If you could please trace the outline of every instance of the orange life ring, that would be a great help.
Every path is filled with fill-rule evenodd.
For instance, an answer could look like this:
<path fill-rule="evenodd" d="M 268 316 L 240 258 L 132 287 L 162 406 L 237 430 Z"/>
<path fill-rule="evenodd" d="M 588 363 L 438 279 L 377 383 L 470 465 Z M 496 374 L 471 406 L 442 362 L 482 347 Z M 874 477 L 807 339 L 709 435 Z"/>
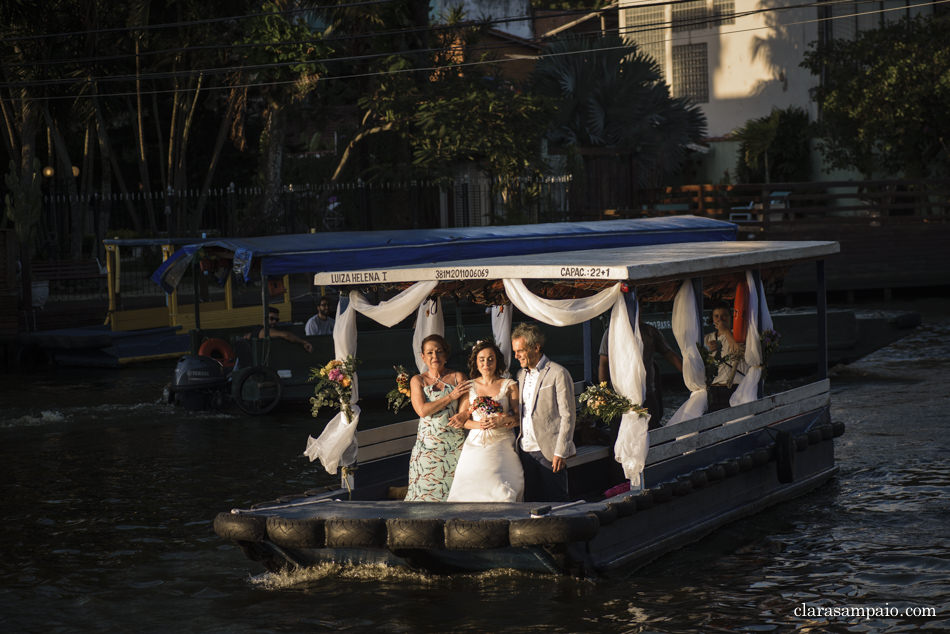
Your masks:
<path fill-rule="evenodd" d="M 749 293 L 747 284 L 743 281 L 737 285 L 735 294 L 733 316 L 733 337 L 737 343 L 745 343 L 748 324 L 748 315 Z"/>
<path fill-rule="evenodd" d="M 199 348 L 198 353 L 201 356 L 207 356 L 215 359 L 221 363 L 223 367 L 232 368 L 235 363 L 235 357 L 233 347 L 226 341 L 219 338 L 209 338 L 203 342 Z"/>

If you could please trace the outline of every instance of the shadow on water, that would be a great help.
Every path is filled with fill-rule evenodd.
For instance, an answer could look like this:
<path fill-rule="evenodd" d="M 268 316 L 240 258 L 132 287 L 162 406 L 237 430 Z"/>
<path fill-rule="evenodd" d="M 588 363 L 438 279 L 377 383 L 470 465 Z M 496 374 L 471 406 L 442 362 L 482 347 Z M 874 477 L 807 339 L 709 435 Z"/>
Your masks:
<path fill-rule="evenodd" d="M 48 373 L 32 377 L 5 377 L 0 427 L 0 489 L 5 521 L 0 527 L 0 623 L 5 631 L 42 632 L 111 631 L 159 632 L 410 631 L 675 632 L 896 631 L 917 628 L 932 631 L 950 628 L 950 494 L 950 442 L 948 438 L 950 317 L 928 322 L 910 337 L 859 362 L 833 371 L 833 418 L 847 423 L 847 434 L 835 441 L 840 471 L 834 482 L 814 493 L 727 526 L 698 543 L 658 559 L 638 571 L 596 580 L 545 577 L 509 571 L 442 577 L 371 567 L 342 570 L 333 566 L 287 575 L 262 574 L 236 547 L 214 536 L 210 523 L 217 512 L 336 481 L 301 455 L 307 435 L 319 430 L 306 411 L 259 418 L 228 415 L 188 415 L 158 402 L 168 369 Z M 795 608 L 932 606 L 937 616 L 847 617 L 797 616 Z"/>

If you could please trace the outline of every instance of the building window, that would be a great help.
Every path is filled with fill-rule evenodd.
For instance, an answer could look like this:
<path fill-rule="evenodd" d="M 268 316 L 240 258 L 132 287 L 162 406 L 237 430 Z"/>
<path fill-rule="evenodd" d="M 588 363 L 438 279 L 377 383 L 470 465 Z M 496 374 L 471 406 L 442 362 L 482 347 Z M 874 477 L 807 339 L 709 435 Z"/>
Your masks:
<path fill-rule="evenodd" d="M 735 24 L 735 11 L 734 0 L 713 0 L 713 12 L 717 20 L 714 26 L 723 25 L 731 25 Z"/>
<path fill-rule="evenodd" d="M 641 52 L 653 58 L 660 67 L 662 77 L 666 77 L 666 56 L 667 22 L 665 6 L 652 6 L 641 8 L 626 8 L 625 13 L 625 30 L 623 35 L 636 43 Z"/>
<path fill-rule="evenodd" d="M 707 49 L 706 43 L 678 45 L 672 47 L 672 73 L 673 77 L 672 90 L 674 97 L 687 97 L 696 103 L 707 103 L 709 99 Z"/>
<path fill-rule="evenodd" d="M 707 28 L 707 17 L 706 0 L 692 0 L 692 1 L 674 4 L 672 7 L 672 31 L 675 33 L 703 29 Z"/>

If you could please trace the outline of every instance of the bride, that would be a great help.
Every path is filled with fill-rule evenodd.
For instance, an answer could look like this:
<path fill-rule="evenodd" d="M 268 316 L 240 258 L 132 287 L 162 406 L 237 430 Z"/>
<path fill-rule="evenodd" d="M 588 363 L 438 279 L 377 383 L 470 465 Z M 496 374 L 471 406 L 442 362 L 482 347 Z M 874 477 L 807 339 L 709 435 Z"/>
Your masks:
<path fill-rule="evenodd" d="M 517 381 L 503 377 L 499 362 L 504 357 L 493 341 L 479 341 L 474 347 L 469 360 L 470 375 L 474 380 L 467 398 L 460 399 L 460 411 L 450 419 L 450 425 L 470 430 L 463 446 L 447 501 L 454 502 L 510 502 L 521 501 L 523 496 L 524 478 L 521 463 L 515 449 L 515 435 L 512 428 L 517 426 L 520 419 L 518 409 L 519 398 Z"/>

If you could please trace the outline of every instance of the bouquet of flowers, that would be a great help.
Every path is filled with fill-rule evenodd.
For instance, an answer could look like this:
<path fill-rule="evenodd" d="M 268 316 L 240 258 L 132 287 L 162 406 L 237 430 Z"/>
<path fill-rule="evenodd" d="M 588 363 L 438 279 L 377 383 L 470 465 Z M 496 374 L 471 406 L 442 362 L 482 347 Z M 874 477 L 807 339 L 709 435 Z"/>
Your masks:
<path fill-rule="evenodd" d="M 763 365 L 766 363 L 770 355 L 780 347 L 781 334 L 776 331 L 771 329 L 767 329 L 762 332 L 760 336 L 761 345 L 763 360 Z"/>
<path fill-rule="evenodd" d="M 739 363 L 743 358 L 743 354 L 730 354 L 722 355 L 721 350 L 711 351 L 703 343 L 697 343 L 697 347 L 700 353 L 704 365 L 706 386 L 711 386 L 719 371 L 720 366 L 727 364 L 731 366 Z"/>
<path fill-rule="evenodd" d="M 352 383 L 358 361 L 354 356 L 350 355 L 344 360 L 334 359 L 321 368 L 311 368 L 309 380 L 315 381 L 314 396 L 310 399 L 312 416 L 316 417 L 321 409 L 327 406 L 336 408 L 345 413 L 348 421 L 352 418 L 353 413 L 350 404 L 352 392 Z"/>
<path fill-rule="evenodd" d="M 631 411 L 637 414 L 646 415 L 648 410 L 641 405 L 636 404 L 608 387 L 606 381 L 602 383 L 589 386 L 578 398 L 579 403 L 583 406 L 583 411 L 595 415 L 608 424 L 613 420 L 627 412 Z"/>
<path fill-rule="evenodd" d="M 479 396 L 472 402 L 472 414 L 473 420 L 485 420 L 493 414 L 499 414 L 503 413 L 502 405 L 489 396 Z"/>
<path fill-rule="evenodd" d="M 411 395 L 409 384 L 410 384 L 410 375 L 403 366 L 399 365 L 392 366 L 396 372 L 396 386 L 386 394 L 388 408 L 396 413 L 410 403 Z"/>

